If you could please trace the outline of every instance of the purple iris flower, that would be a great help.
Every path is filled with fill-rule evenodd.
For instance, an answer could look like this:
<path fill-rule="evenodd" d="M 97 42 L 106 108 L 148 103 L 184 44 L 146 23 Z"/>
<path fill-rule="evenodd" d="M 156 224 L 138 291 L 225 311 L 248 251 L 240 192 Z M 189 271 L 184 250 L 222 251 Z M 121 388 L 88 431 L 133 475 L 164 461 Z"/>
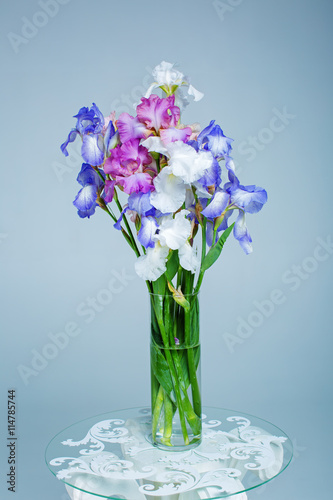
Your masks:
<path fill-rule="evenodd" d="M 220 126 L 215 124 L 215 120 L 212 120 L 206 128 L 202 130 L 198 137 L 198 142 L 199 148 L 211 151 L 215 158 L 222 158 L 229 155 L 232 148 L 231 144 L 233 141 L 233 139 L 229 138 L 224 135 L 222 130 Z"/>
<path fill-rule="evenodd" d="M 78 175 L 77 180 L 83 187 L 78 193 L 73 203 L 78 210 L 78 215 L 82 218 L 89 217 L 95 213 L 95 209 L 97 205 L 97 197 L 104 185 L 103 181 L 99 174 L 87 163 L 83 163 L 80 171 Z"/>
<path fill-rule="evenodd" d="M 105 121 L 103 115 L 95 103 L 93 103 L 91 108 L 83 107 L 79 110 L 78 114 L 73 117 L 77 119 L 76 127 L 71 130 L 66 140 L 61 146 L 61 150 L 65 156 L 68 156 L 67 147 L 69 143 L 74 142 L 78 134 L 81 136 L 83 143 L 82 142 L 81 154 L 85 162 L 93 166 L 98 166 L 102 164 L 104 160 L 105 149 L 108 147 L 111 139 L 116 133 L 114 129 L 113 124 L 109 124 L 105 134 L 106 138 L 106 145 L 104 141 L 103 129 Z"/>

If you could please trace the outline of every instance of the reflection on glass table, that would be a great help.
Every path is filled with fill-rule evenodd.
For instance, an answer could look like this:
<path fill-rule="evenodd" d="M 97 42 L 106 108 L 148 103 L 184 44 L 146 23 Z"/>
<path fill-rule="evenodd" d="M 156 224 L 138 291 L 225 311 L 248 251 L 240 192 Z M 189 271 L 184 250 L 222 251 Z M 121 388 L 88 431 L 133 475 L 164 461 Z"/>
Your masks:
<path fill-rule="evenodd" d="M 247 492 L 264 484 L 280 474 L 290 463 L 292 456 L 292 443 L 285 433 L 267 421 L 242 413 L 224 409 L 205 407 L 203 411 L 203 439 L 200 445 L 187 451 L 176 452 L 162 450 L 152 445 L 150 439 L 150 408 L 138 408 L 115 411 L 79 422 L 65 429 L 52 439 L 46 450 L 46 462 L 52 473 L 65 484 L 68 494 L 72 500 L 94 500 L 98 498 L 134 500 L 193 500 L 229 498 L 233 500 L 247 500 Z"/>

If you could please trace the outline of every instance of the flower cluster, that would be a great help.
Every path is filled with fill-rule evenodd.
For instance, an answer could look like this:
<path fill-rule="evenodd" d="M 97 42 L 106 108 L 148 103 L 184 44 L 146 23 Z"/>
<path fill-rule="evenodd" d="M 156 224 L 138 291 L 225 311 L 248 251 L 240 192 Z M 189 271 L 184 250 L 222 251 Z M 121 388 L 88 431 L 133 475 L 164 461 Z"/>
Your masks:
<path fill-rule="evenodd" d="M 74 201 L 80 217 L 91 217 L 98 205 L 113 218 L 115 228 L 120 230 L 138 257 L 135 266 L 137 275 L 152 283 L 165 274 L 169 282 L 173 279 L 167 272 L 167 267 L 173 253 L 177 253 L 177 265 L 193 274 L 207 266 L 207 256 L 213 262 L 222 237 L 233 228 L 233 234 L 247 255 L 252 251 L 252 240 L 245 223 L 245 213 L 257 213 L 267 201 L 267 191 L 254 185 L 246 186 L 241 184 L 236 174 L 231 154 L 233 140 L 225 135 L 214 119 L 201 132 L 198 124 L 185 125 L 181 121 L 181 107 L 187 104 L 190 97 L 199 100 L 203 95 L 190 84 L 189 80 L 170 63 L 162 62 L 153 72 L 154 81 L 138 105 L 134 117 L 124 112 L 116 119 L 115 112 L 105 118 L 96 105 L 81 108 L 76 116 L 77 122 L 60 149 L 67 156 L 67 146 L 79 136 L 83 139 L 81 152 L 84 162 L 77 179 L 82 187 Z M 200 260 L 194 240 L 200 227 L 202 236 L 202 249 Z M 118 191 L 124 192 L 128 197 L 125 206 L 120 205 Z M 163 98 L 151 92 L 158 88 L 163 90 Z M 229 226 L 230 218 L 236 212 L 234 224 Z M 116 206 L 120 213 L 117 217 L 112 206 Z M 127 219 L 129 214 L 133 225 Z"/>

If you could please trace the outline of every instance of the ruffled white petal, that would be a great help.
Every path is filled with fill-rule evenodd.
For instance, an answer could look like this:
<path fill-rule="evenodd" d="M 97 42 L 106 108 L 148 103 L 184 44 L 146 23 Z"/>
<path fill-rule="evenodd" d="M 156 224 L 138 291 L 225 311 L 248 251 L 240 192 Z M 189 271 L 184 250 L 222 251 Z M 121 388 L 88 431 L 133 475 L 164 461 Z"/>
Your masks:
<path fill-rule="evenodd" d="M 189 242 L 188 241 L 181 247 L 180 247 L 178 252 L 180 265 L 185 269 L 192 272 L 192 273 L 196 273 L 200 266 L 200 261 L 196 253 L 195 249 L 191 246 Z"/>
<path fill-rule="evenodd" d="M 184 107 L 188 104 L 189 100 L 188 96 L 193 97 L 195 101 L 199 101 L 204 95 L 190 84 L 189 78 L 175 68 L 175 64 L 163 61 L 153 69 L 152 75 L 155 81 L 150 86 L 145 95 L 146 99 L 150 96 L 155 88 L 162 87 L 167 88 L 170 93 L 175 85 L 179 87 L 174 91 L 176 99 L 175 105 L 182 107 Z M 182 87 L 186 87 L 186 94 L 182 91 Z"/>
<path fill-rule="evenodd" d="M 159 86 L 162 85 L 172 86 L 172 85 L 176 84 L 180 85 L 182 82 L 184 77 L 183 73 L 182 73 L 174 68 L 174 64 L 164 61 L 163 60 L 160 64 L 155 67 L 152 74 Z"/>
<path fill-rule="evenodd" d="M 155 187 L 155 191 L 151 195 L 150 201 L 152 205 L 163 213 L 168 213 L 177 211 L 181 207 L 185 200 L 186 190 L 186 186 L 181 178 L 174 176 L 170 167 L 164 167 L 161 171 L 155 178 L 153 182 Z"/>
<path fill-rule="evenodd" d="M 196 89 L 190 84 L 188 90 L 188 94 L 194 97 L 194 101 L 198 101 L 202 99 L 204 96 L 204 94 Z"/>
<path fill-rule="evenodd" d="M 185 244 L 191 233 L 191 222 L 184 217 L 189 211 L 183 210 L 176 214 L 174 218 L 170 216 L 163 217 L 160 223 L 159 231 L 156 237 L 160 242 L 162 246 L 166 245 L 173 250 L 179 249 Z"/>
<path fill-rule="evenodd" d="M 168 155 L 168 152 L 160 137 L 155 136 L 151 136 L 141 142 L 141 145 L 148 149 L 149 152 L 154 152 L 159 153 L 164 155 Z"/>
<path fill-rule="evenodd" d="M 212 165 L 213 157 L 209 151 L 202 151 L 196 152 L 195 149 L 181 141 L 177 141 L 167 145 L 167 149 L 169 154 L 169 161 L 168 163 L 171 168 L 172 173 L 176 176 L 181 178 L 186 183 L 191 183 L 201 178 L 206 170 Z"/>
<path fill-rule="evenodd" d="M 166 260 L 169 252 L 169 248 L 165 246 L 162 246 L 157 242 L 154 248 L 148 248 L 145 255 L 139 257 L 135 263 L 135 270 L 139 277 L 145 280 L 154 281 L 158 279 L 166 270 Z"/>

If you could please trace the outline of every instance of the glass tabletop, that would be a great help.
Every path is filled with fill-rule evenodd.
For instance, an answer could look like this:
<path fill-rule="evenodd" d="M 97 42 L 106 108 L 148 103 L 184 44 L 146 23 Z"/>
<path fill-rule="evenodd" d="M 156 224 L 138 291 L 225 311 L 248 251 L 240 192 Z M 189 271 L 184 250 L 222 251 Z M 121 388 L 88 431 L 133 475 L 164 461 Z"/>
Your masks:
<path fill-rule="evenodd" d="M 292 456 L 292 443 L 288 437 L 281 429 L 262 419 L 236 411 L 210 407 L 203 407 L 203 439 L 200 445 L 187 451 L 176 452 L 162 450 L 152 445 L 150 438 L 150 408 L 135 408 L 114 411 L 87 419 L 74 424 L 57 434 L 48 445 L 45 456 L 47 465 L 52 473 L 64 483 L 72 500 L 91 500 L 99 498 L 134 500 L 194 500 L 232 498 L 232 500 L 247 500 L 246 492 L 264 484 L 280 474 L 290 463 Z"/>

